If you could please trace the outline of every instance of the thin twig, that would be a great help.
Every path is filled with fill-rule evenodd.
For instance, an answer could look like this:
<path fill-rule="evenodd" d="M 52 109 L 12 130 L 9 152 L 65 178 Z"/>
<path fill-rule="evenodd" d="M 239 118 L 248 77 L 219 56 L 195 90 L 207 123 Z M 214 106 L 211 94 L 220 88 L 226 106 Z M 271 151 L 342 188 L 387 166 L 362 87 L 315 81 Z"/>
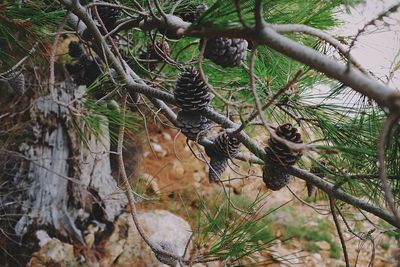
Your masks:
<path fill-rule="evenodd" d="M 159 3 L 158 0 L 153 0 L 155 4 L 156 8 L 160 13 L 162 17 L 163 17 L 165 21 L 168 21 L 166 13 L 164 12 Z"/>
<path fill-rule="evenodd" d="M 382 188 L 385 194 L 385 198 L 389 207 L 393 213 L 398 223 L 400 224 L 400 215 L 398 210 L 395 205 L 394 201 L 394 197 L 388 181 L 386 172 L 385 163 L 385 147 L 386 141 L 391 132 L 392 129 L 398 120 L 400 116 L 400 114 L 396 113 L 390 113 L 383 125 L 380 135 L 377 150 L 377 154 L 379 165 L 379 176 L 382 186 Z"/>
<path fill-rule="evenodd" d="M 298 81 L 301 76 L 301 74 L 304 72 L 301 70 L 299 70 L 291 80 L 275 94 L 274 95 L 262 108 L 262 111 L 266 110 L 278 97 L 289 89 L 292 85 Z M 239 132 L 245 128 L 250 122 L 256 118 L 259 113 L 258 111 L 254 111 L 246 120 L 242 122 L 241 126 L 236 130 L 235 130 L 234 134 L 238 133 Z"/>
<path fill-rule="evenodd" d="M 337 206 L 335 202 L 335 206 L 346 227 L 348 231 L 361 240 L 364 240 L 364 237 L 363 237 L 354 231 L 350 226 L 345 217 L 341 211 Z"/>
<path fill-rule="evenodd" d="M 8 80 L 13 78 L 11 77 L 12 78 L 8 77 L 8 76 L 16 71 L 31 55 L 35 52 L 37 47 L 39 44 L 39 42 L 36 42 L 25 57 L 24 57 L 13 66 L 13 67 L 6 71 L 2 73 L 0 73 L 0 80 Z M 57 34 L 60 35 L 60 31 L 57 31 Z"/>
<path fill-rule="evenodd" d="M 371 20 L 367 23 L 359 30 L 358 31 L 356 35 L 353 39 L 351 43 L 347 52 L 347 57 L 350 58 L 350 54 L 352 49 L 355 44 L 356 41 L 361 34 L 366 31 L 366 29 L 368 26 L 375 25 L 376 22 L 391 14 L 392 13 L 396 12 L 399 7 L 400 7 L 400 3 L 398 3 L 387 10 L 379 14 L 378 15 L 377 17 Z M 349 60 L 347 67 L 350 68 L 350 62 Z"/>
<path fill-rule="evenodd" d="M 142 227 L 138 219 L 136 207 L 133 192 L 132 194 L 132 189 L 127 176 L 123 156 L 123 145 L 125 126 L 125 115 L 127 95 L 126 93 L 123 98 L 123 105 L 121 110 L 122 116 L 122 121 L 119 132 L 118 141 L 118 148 L 117 146 L 119 168 L 121 177 L 123 181 L 128 200 L 131 215 L 136 228 L 138 232 L 147 245 L 150 247 L 153 252 L 157 253 L 161 253 L 167 256 L 177 259 L 182 259 L 178 256 L 165 251 L 160 246 L 153 243 L 149 238 Z"/>
<path fill-rule="evenodd" d="M 304 145 L 305 144 L 300 144 L 289 141 L 288 140 L 277 135 L 274 130 L 270 127 L 270 123 L 266 120 L 264 115 L 261 102 L 256 89 L 254 74 L 254 61 L 255 57 L 256 49 L 255 49 L 251 51 L 250 60 L 250 86 L 256 106 L 258 114 L 264 126 L 272 137 L 279 142 L 286 145 L 291 151 L 303 151 L 306 149 L 312 149 L 312 146 Z"/>
<path fill-rule="evenodd" d="M 333 219 L 336 227 L 337 233 L 338 233 L 342 248 L 346 265 L 346 267 L 350 267 L 349 259 L 346 244 L 343 235 L 337 215 L 335 209 L 335 199 L 331 196 L 329 196 L 329 201 L 330 207 L 332 214 Z"/>
<path fill-rule="evenodd" d="M 292 194 L 295 198 L 303 204 L 311 208 L 316 212 L 321 215 L 328 215 L 330 211 L 324 208 L 320 208 L 312 205 L 308 203 L 303 200 L 298 196 L 297 195 L 289 186 L 286 186 L 288 189 Z M 320 211 L 324 211 L 328 213 L 323 213 Z"/>

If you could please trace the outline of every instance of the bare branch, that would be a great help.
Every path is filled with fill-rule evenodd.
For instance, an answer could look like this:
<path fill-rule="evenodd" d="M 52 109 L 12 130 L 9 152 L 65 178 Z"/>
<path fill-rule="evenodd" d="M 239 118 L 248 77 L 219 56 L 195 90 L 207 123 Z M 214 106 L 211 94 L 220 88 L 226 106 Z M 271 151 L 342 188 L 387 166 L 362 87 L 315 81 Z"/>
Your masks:
<path fill-rule="evenodd" d="M 379 207 L 365 201 L 361 199 L 350 195 L 345 192 L 341 189 L 329 182 L 313 174 L 299 168 L 291 166 L 287 168 L 288 173 L 293 175 L 304 180 L 312 183 L 320 189 L 334 197 L 334 198 L 345 202 L 351 205 L 373 214 L 378 217 L 381 218 L 392 225 L 400 228 L 400 224 L 392 214 L 385 210 Z"/>
<path fill-rule="evenodd" d="M 340 223 L 337 216 L 335 208 L 335 199 L 331 196 L 329 196 L 329 202 L 332 215 L 336 227 L 337 233 L 338 233 L 342 248 L 345 261 L 346 265 L 346 267 L 350 267 L 349 259 L 346 244 L 343 235 L 340 225 Z"/>
<path fill-rule="evenodd" d="M 348 53 L 348 49 L 342 45 L 340 41 L 324 31 L 306 25 L 298 24 L 283 24 L 277 25 L 269 24 L 269 26 L 277 32 L 280 33 L 299 32 L 308 34 L 319 38 L 325 41 L 337 49 L 339 53 L 346 57 L 350 63 L 354 64 L 357 68 L 365 74 L 368 75 L 368 71 L 364 70 L 360 64 Z"/>
<path fill-rule="evenodd" d="M 391 14 L 392 13 L 396 12 L 399 7 L 400 7 L 400 3 L 398 3 L 387 10 L 381 13 L 375 18 L 371 20 L 367 23 L 359 30 L 358 31 L 356 35 L 353 39 L 346 54 L 350 59 L 350 54 L 353 47 L 354 47 L 355 43 L 360 35 L 365 32 L 367 27 L 373 25 L 375 25 L 376 22 Z M 348 68 L 350 67 L 348 64 Z"/>
<path fill-rule="evenodd" d="M 392 129 L 400 117 L 400 113 L 391 113 L 387 118 L 382 128 L 378 144 L 377 151 L 379 166 L 379 176 L 385 196 L 386 201 L 389 207 L 393 213 L 398 223 L 400 224 L 400 215 L 398 210 L 394 202 L 394 197 L 387 178 L 385 164 L 385 147 L 386 141 Z"/>
<path fill-rule="evenodd" d="M 290 88 L 293 84 L 297 82 L 300 77 L 302 73 L 302 70 L 299 70 L 295 75 L 293 79 L 292 79 L 283 87 L 265 104 L 264 105 L 261 110 L 263 111 L 267 109 L 278 97 Z M 249 118 L 242 122 L 241 126 L 236 130 L 235 129 L 235 133 L 238 132 L 239 132 L 245 128 L 252 120 L 256 118 L 259 113 L 258 111 L 254 111 L 249 117 Z"/>

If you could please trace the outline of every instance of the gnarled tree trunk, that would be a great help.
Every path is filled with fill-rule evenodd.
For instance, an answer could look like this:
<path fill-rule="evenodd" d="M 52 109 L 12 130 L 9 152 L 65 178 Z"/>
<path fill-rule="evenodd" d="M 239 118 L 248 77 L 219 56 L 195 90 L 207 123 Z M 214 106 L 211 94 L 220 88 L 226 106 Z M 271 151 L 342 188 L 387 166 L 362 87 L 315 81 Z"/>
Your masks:
<path fill-rule="evenodd" d="M 84 242 L 82 231 L 87 223 L 93 220 L 100 222 L 112 222 L 119 215 L 124 204 L 124 195 L 116 193 L 118 188 L 116 180 L 112 177 L 109 154 L 110 146 L 109 132 L 107 118 L 99 117 L 102 122 L 101 135 L 85 130 L 84 121 L 79 117 L 71 114 L 82 105 L 82 101 L 75 101 L 68 107 L 68 103 L 83 94 L 84 87 L 77 88 L 72 84 L 64 82 L 56 85 L 54 93 L 39 97 L 33 100 L 25 113 L 30 115 L 26 119 L 24 136 L 11 147 L 18 151 L 13 151 L 3 148 L 3 154 L 10 154 L 6 158 L 13 161 L 12 167 L 14 171 L 2 176 L 7 187 L 13 190 L 16 194 L 0 194 L 0 202 L 3 207 L 12 207 L 13 211 L 7 210 L 3 214 L 22 214 L 15 225 L 15 232 L 20 236 L 28 235 L 32 237 L 36 230 L 43 229 L 60 238 Z M 6 206 L 12 201 L 12 205 Z"/>

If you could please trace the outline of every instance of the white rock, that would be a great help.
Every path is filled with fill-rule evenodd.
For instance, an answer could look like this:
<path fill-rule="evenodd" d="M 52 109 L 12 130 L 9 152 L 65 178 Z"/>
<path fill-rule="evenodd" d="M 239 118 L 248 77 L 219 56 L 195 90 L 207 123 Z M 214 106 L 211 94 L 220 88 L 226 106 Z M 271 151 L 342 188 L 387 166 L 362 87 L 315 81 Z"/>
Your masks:
<path fill-rule="evenodd" d="M 64 243 L 57 239 L 52 238 L 41 247 L 41 249 L 33 254 L 31 259 L 27 266 L 66 266 L 67 262 L 72 262 L 75 260 L 73 246 L 70 244 Z"/>
<path fill-rule="evenodd" d="M 322 262 L 322 256 L 320 254 L 316 253 L 312 254 L 313 258 L 319 262 Z"/>
<path fill-rule="evenodd" d="M 166 266 L 159 262 L 151 250 L 139 235 L 133 223 L 131 214 L 122 214 L 115 223 L 113 232 L 105 246 L 106 253 L 111 256 L 103 259 L 100 266 L 121 265 L 132 266 L 141 262 L 145 263 L 149 266 Z M 191 235 L 191 229 L 189 224 L 183 219 L 167 211 L 161 210 L 153 210 L 155 211 L 141 212 L 138 213 L 138 218 L 143 228 L 147 235 L 152 241 L 161 246 L 168 249 L 169 252 L 179 255 L 183 254 L 186 245 Z"/>
<path fill-rule="evenodd" d="M 151 146 L 154 152 L 158 153 L 162 153 L 163 149 L 162 146 L 156 143 L 152 143 L 154 142 L 150 143 Z"/>
<path fill-rule="evenodd" d="M 38 238 L 39 242 L 39 246 L 42 247 L 48 242 L 53 239 L 48 235 L 49 234 L 45 231 L 43 230 L 40 230 L 36 231 L 36 237 Z"/>
<path fill-rule="evenodd" d="M 163 138 L 167 141 L 172 141 L 172 138 L 170 134 L 166 132 L 163 132 L 162 134 Z"/>

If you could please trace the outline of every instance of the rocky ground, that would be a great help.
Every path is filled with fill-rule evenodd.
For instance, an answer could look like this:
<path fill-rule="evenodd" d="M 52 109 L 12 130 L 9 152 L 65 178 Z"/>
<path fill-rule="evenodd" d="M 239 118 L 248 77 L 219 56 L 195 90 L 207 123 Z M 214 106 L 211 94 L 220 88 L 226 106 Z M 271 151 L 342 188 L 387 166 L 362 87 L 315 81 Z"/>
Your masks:
<path fill-rule="evenodd" d="M 345 266 L 341 245 L 329 209 L 329 204 L 324 194 L 317 192 L 316 196 L 308 199 L 304 183 L 296 178 L 289 186 L 293 193 L 286 189 L 276 192 L 268 192 L 268 196 L 263 201 L 263 209 L 267 210 L 286 204 L 275 212 L 269 215 L 269 225 L 276 237 L 287 238 L 290 234 L 293 238 L 285 242 L 278 242 L 269 249 L 268 253 L 257 256 L 271 258 L 276 266 L 292 265 L 309 266 Z M 147 189 L 149 193 L 160 197 L 160 201 L 142 205 L 143 209 L 163 208 L 177 214 L 190 221 L 184 206 L 196 207 L 197 193 L 209 198 L 223 191 L 222 187 L 214 184 L 209 184 L 207 176 L 208 168 L 206 164 L 195 157 L 187 145 L 184 136 L 171 129 L 159 129 L 153 126 L 150 130 L 150 145 L 146 145 L 143 154 L 143 159 L 140 165 L 142 176 L 147 182 Z M 350 227 L 364 239 L 357 238 L 347 230 L 346 226 L 342 223 L 343 234 L 346 241 L 350 262 L 359 266 L 395 266 L 395 260 L 399 255 L 398 243 L 392 238 L 378 230 L 373 231 L 374 227 L 359 211 L 343 206 L 343 211 L 347 216 Z M 246 199 L 253 199 L 259 190 L 267 192 L 260 176 L 260 168 L 236 161 L 240 168 L 234 167 L 235 171 L 230 170 L 224 174 L 224 178 L 230 178 L 234 181 L 225 184 L 233 195 Z M 371 215 L 367 215 L 370 221 L 380 224 L 379 220 Z M 246 179 L 235 179 L 247 175 L 251 177 Z M 199 150 L 193 145 L 194 152 Z"/>

